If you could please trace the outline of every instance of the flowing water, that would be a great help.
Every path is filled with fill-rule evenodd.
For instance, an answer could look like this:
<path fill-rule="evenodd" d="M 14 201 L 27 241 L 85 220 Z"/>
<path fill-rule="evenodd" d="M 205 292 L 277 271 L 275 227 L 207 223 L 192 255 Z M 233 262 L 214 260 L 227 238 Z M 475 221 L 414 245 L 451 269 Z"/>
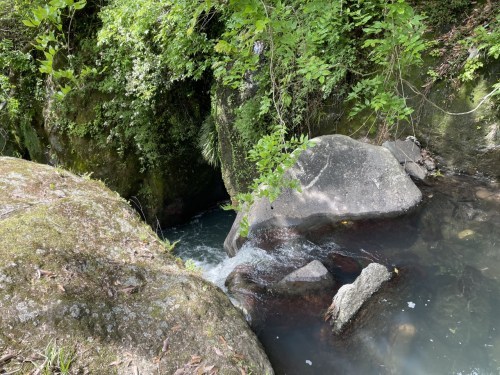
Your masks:
<path fill-rule="evenodd" d="M 498 186 L 477 179 L 457 176 L 442 179 L 433 186 L 423 186 L 424 201 L 414 212 L 396 219 L 344 224 L 326 232 L 305 238 L 291 238 L 274 245 L 270 252 L 248 242 L 235 258 L 227 258 L 221 246 L 234 218 L 234 214 L 219 210 L 207 212 L 193 219 L 188 225 L 168 229 L 164 234 L 171 240 L 181 239 L 175 251 L 182 259 L 191 259 L 203 269 L 204 277 L 226 290 L 224 280 L 238 265 L 247 264 L 253 282 L 266 286 L 313 259 L 321 260 L 338 281 L 335 289 L 304 296 L 283 297 L 269 292 L 255 293 L 252 303 L 254 308 L 252 326 L 263 344 L 277 374 L 500 374 L 500 192 Z M 397 270 L 397 275 L 384 290 L 373 298 L 347 332 L 340 336 L 334 336 L 323 315 L 338 287 L 354 280 L 362 268 L 374 260 Z"/>

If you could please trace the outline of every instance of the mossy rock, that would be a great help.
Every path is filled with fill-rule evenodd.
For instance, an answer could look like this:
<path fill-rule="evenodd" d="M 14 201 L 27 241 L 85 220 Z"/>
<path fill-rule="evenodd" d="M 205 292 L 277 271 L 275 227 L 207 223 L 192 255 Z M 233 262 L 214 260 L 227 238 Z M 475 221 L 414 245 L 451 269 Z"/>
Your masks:
<path fill-rule="evenodd" d="M 424 147 L 429 149 L 438 157 L 440 164 L 458 172 L 473 174 L 478 173 L 500 179 L 500 102 L 496 96 L 483 100 L 491 91 L 500 71 L 500 64 L 489 64 L 475 81 L 461 84 L 458 88 L 449 80 L 435 82 L 424 100 L 421 95 L 415 95 L 408 99 L 408 105 L 416 110 L 412 116 L 414 125 L 403 123 L 388 129 L 391 138 L 403 138 L 409 135 L 416 135 Z M 371 139 L 375 142 L 380 141 L 377 127 L 362 114 L 356 118 L 352 119 L 345 115 L 338 121 L 324 121 L 319 132 L 320 135 L 335 133 L 349 135 L 356 138 Z M 435 60 L 428 60 L 424 66 L 411 74 L 410 81 L 412 86 L 406 86 L 407 91 L 412 93 L 412 88 L 424 85 L 427 71 L 435 66 Z M 341 112 L 349 113 L 348 104 Z M 333 118 L 336 114 L 332 112 L 328 118 Z"/>
<path fill-rule="evenodd" d="M 238 374 L 245 372 L 270 375 L 273 371 L 263 350 L 242 316 L 219 289 L 178 265 L 157 237 L 118 194 L 108 189 L 100 182 L 76 176 L 63 170 L 3 156 L 0 160 L 0 277 L 0 357 L 11 353 L 12 358 L 0 363 L 0 370 L 29 372 L 43 365 L 47 347 L 54 346 L 76 353 L 69 373 L 114 374 L 172 374 L 182 367 L 185 374 L 201 373 Z"/>
<path fill-rule="evenodd" d="M 494 97 L 487 101 L 483 101 L 490 91 L 500 68 L 498 64 L 489 67 L 488 71 L 474 82 L 464 84 L 458 89 L 453 88 L 446 82 L 440 82 L 434 85 L 429 95 L 430 102 L 423 101 L 412 104 L 419 109 L 416 113 L 418 123 L 415 130 L 419 139 L 428 147 L 444 159 L 446 165 L 460 172 L 464 172 L 470 174 L 481 173 L 500 179 L 500 149 L 499 126 L 500 122 L 499 101 Z M 451 115 L 447 113 L 465 113 L 461 115 Z M 434 102 L 437 106 L 429 104 Z"/>
<path fill-rule="evenodd" d="M 255 166 L 246 158 L 251 147 L 243 138 L 235 125 L 237 117 L 236 111 L 243 101 L 238 91 L 224 86 L 219 83 L 212 90 L 212 114 L 215 120 L 217 133 L 222 176 L 226 189 L 231 198 L 235 198 L 237 194 L 247 192 L 252 181 L 256 175 Z"/>

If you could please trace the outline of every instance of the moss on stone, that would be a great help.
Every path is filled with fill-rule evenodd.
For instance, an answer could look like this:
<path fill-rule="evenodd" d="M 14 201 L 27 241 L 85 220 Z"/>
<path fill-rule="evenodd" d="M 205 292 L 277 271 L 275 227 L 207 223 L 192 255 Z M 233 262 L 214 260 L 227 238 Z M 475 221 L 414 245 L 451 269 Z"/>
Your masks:
<path fill-rule="evenodd" d="M 237 94 L 234 90 L 220 86 L 212 89 L 212 114 L 214 118 L 219 141 L 219 150 L 222 176 L 226 189 L 232 199 L 239 193 L 247 192 L 252 181 L 256 175 L 255 166 L 246 159 L 251 146 L 248 142 L 244 140 L 235 125 L 236 117 L 235 111 L 238 107 L 239 103 L 235 97 Z"/>
<path fill-rule="evenodd" d="M 75 348 L 77 357 L 71 371 L 101 374 L 124 374 L 130 371 L 129 362 L 143 373 L 171 374 L 189 362 L 193 354 L 202 356 L 204 364 L 217 366 L 222 374 L 240 374 L 239 368 L 255 366 L 261 374 L 272 370 L 265 355 L 243 318 L 221 291 L 198 277 L 180 269 L 171 255 L 165 252 L 163 244 L 122 198 L 96 181 L 78 177 L 66 171 L 11 158 L 0 158 L 0 187 L 3 193 L 0 197 L 0 292 L 0 352 L 12 351 L 26 355 L 42 352 L 51 341 L 68 348 Z M 170 343 L 168 351 L 160 362 L 156 360 L 167 337 Z M 244 364 L 236 364 L 231 358 L 236 352 L 245 356 Z M 17 367 L 13 361 L 5 367 L 8 371 Z M 220 356 L 214 352 L 214 346 L 226 354 Z M 222 336 L 229 346 L 224 346 Z"/>

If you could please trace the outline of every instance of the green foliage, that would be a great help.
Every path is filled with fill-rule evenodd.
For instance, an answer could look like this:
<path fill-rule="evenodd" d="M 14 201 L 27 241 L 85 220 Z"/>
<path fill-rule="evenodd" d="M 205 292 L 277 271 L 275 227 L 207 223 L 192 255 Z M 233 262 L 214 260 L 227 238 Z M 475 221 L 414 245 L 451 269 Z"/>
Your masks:
<path fill-rule="evenodd" d="M 9 39 L 4 39 L 0 41 L 0 104 L 2 109 L 6 108 L 9 118 L 13 119 L 18 115 L 20 105 L 19 98 L 16 98 L 15 92 L 16 86 L 13 82 L 12 78 L 13 71 L 22 72 L 31 72 L 31 56 L 28 54 L 16 49 L 13 40 Z"/>
<path fill-rule="evenodd" d="M 10 155 L 28 155 L 34 159 L 40 155 L 38 142 L 33 141 L 34 130 L 30 126 L 35 113 L 35 109 L 40 101 L 42 96 L 41 86 L 35 76 L 35 67 L 34 60 L 28 52 L 30 47 L 29 42 L 33 36 L 22 24 L 21 20 L 29 11 L 30 3 L 19 0 L 5 0 L 0 2 L 0 153 Z"/>
<path fill-rule="evenodd" d="M 85 57 L 77 64 L 71 48 L 72 24 L 86 0 L 54 0 L 34 7 L 32 14 L 23 20 L 27 29 L 40 29 L 35 45 L 41 56 L 38 69 L 54 81 L 66 112 L 58 125 L 77 136 L 100 135 L 105 147 L 114 147 L 122 156 L 133 151 L 137 154 L 143 169 L 158 167 L 178 150 L 187 150 L 186 144 L 199 144 L 206 160 L 214 165 L 219 161 L 215 125 L 208 120 L 200 129 L 201 119 L 207 118 L 208 107 L 202 97 L 216 81 L 233 90 L 236 104 L 234 126 L 246 149 L 252 149 L 247 159 L 255 164 L 259 175 L 252 185 L 253 192 L 239 197 L 245 208 L 257 197 L 276 198 L 282 188 L 296 187 L 296 183 L 282 178 L 284 172 L 310 143 L 301 133 L 312 134 L 321 109 L 318 103 L 327 98 L 348 99 L 354 102 L 352 116 L 367 110 L 374 112 L 382 125 L 387 126 L 407 118 L 412 110 L 407 108 L 401 84 L 403 72 L 420 62 L 420 55 L 427 45 L 422 41 L 423 21 L 404 0 L 307 0 L 111 0 L 98 12 L 101 24 L 96 39 L 81 47 L 80 53 L 95 61 L 95 68 L 85 67 Z M 83 124 L 69 115 L 81 98 L 97 94 L 103 99 L 91 108 L 96 118 Z M 2 83 L 3 92 L 9 85 Z M 348 96 L 350 85 L 355 87 Z"/>
<path fill-rule="evenodd" d="M 202 272 L 202 268 L 196 265 L 196 262 L 192 259 L 187 259 L 184 263 L 185 268 L 189 271 L 197 274 L 201 274 Z"/>
<path fill-rule="evenodd" d="M 264 135 L 266 134 L 268 125 L 266 122 L 266 116 L 270 110 L 267 106 L 265 110 L 262 109 L 262 103 L 268 99 L 268 96 L 255 95 L 255 96 L 248 99 L 241 104 L 235 111 L 236 118 L 234 122 L 234 127 L 238 133 L 245 147 L 249 149 Z"/>
<path fill-rule="evenodd" d="M 217 131 L 215 122 L 212 116 L 208 116 L 206 120 L 202 124 L 198 138 L 198 146 L 201 151 L 203 157 L 207 163 L 214 167 L 220 167 L 219 145 Z"/>
<path fill-rule="evenodd" d="M 114 0 L 100 12 L 102 27 L 98 34 L 97 46 L 99 53 L 98 65 L 107 69 L 95 87 L 111 99 L 100 105 L 99 112 L 104 126 L 109 132 L 106 143 L 115 147 L 120 154 L 131 152 L 137 153 L 143 169 L 157 167 L 171 158 L 192 150 L 196 146 L 201 120 L 205 115 L 199 105 L 201 98 L 194 93 L 196 89 L 190 82 L 191 77 L 188 72 L 199 78 L 202 70 L 195 68 L 187 53 L 179 44 L 186 45 L 185 39 L 195 1 L 186 2 L 139 0 Z M 193 41 L 191 54 L 196 54 L 199 45 Z M 191 11 L 181 8 L 191 6 Z"/>
<path fill-rule="evenodd" d="M 247 213 L 254 201 L 259 198 L 266 197 L 272 203 L 280 194 L 285 188 L 300 190 L 298 180 L 285 177 L 285 173 L 290 167 L 294 165 L 302 152 L 307 149 L 314 146 L 313 142 L 308 140 L 308 136 L 292 137 L 287 141 L 285 137 L 287 132 L 285 126 L 277 125 L 273 132 L 261 138 L 249 153 L 248 159 L 256 165 L 258 173 L 251 186 L 251 191 L 247 193 L 241 193 L 236 197 L 238 201 L 238 205 L 236 209 L 241 210 L 245 213 L 240 226 L 240 235 L 245 237 L 248 235 L 249 225 Z"/>
<path fill-rule="evenodd" d="M 363 31 L 367 38 L 361 47 L 371 50 L 368 55 L 370 61 L 378 68 L 374 77 L 365 78 L 357 83 L 347 98 L 355 103 L 349 115 L 353 116 L 365 110 L 370 110 L 388 127 L 408 118 L 412 111 L 406 104 L 402 79 L 404 72 L 410 68 L 421 64 L 421 54 L 427 47 L 427 43 L 422 39 L 425 29 L 422 16 L 416 15 L 411 7 L 403 0 L 397 0 L 383 5 L 380 19 L 368 24 L 366 22 L 373 19 L 358 12 L 355 13 L 359 25 L 363 27 Z"/>
<path fill-rule="evenodd" d="M 33 46 L 43 54 L 43 58 L 38 60 L 40 72 L 47 75 L 52 78 L 55 84 L 56 90 L 54 96 L 61 101 L 78 83 L 78 77 L 73 65 L 70 45 L 71 27 L 75 12 L 84 8 L 86 4 L 86 0 L 51 0 L 51 1 L 33 9 L 31 17 L 22 20 L 23 24 L 28 27 L 38 29 L 39 33 L 35 39 Z M 82 79 L 91 73 L 97 74 L 96 68 L 84 67 L 80 73 Z M 66 60 L 67 64 L 57 64 L 57 56 L 61 60 Z M 67 19 L 67 29 L 63 30 L 63 21 Z M 60 50 L 66 52 L 61 56 Z M 63 65 L 61 68 L 56 65 Z"/>
<path fill-rule="evenodd" d="M 500 56 L 500 11 L 497 12 L 495 20 L 486 26 L 480 26 L 474 30 L 474 34 L 462 42 L 469 48 L 470 54 L 469 58 L 467 59 L 462 73 L 459 78 L 463 81 L 472 81 L 476 76 L 476 71 L 484 66 L 484 61 L 488 59 L 498 59 Z"/>
<path fill-rule="evenodd" d="M 476 2 L 472 0 L 424 0 L 426 1 L 418 0 L 413 0 L 412 3 L 417 3 L 418 8 L 428 17 L 428 23 L 434 27 L 443 28 L 448 28 L 454 24 L 463 20 L 464 16 Z"/>
<path fill-rule="evenodd" d="M 44 375 L 59 374 L 66 375 L 70 373 L 71 366 L 76 358 L 74 349 L 70 349 L 63 347 L 59 347 L 56 342 L 51 341 L 46 348 L 44 355 L 45 360 L 42 366 L 41 373 Z"/>
<path fill-rule="evenodd" d="M 276 123 L 286 125 L 288 129 L 302 129 L 306 126 L 311 106 L 317 96 L 325 97 L 331 94 L 334 88 L 344 80 L 347 70 L 355 60 L 355 40 L 347 37 L 353 28 L 342 8 L 342 3 L 318 0 L 305 2 L 301 1 L 248 1 L 232 1 L 221 10 L 221 18 L 225 24 L 225 31 L 217 41 L 215 48 L 216 55 L 213 64 L 214 74 L 226 85 L 244 91 L 249 83 L 258 86 L 259 94 L 252 100 L 258 100 L 258 116 L 253 116 L 253 122 L 262 119 L 269 124 Z M 251 127 L 239 124 L 238 128 L 247 129 Z M 252 143 L 257 142 L 258 138 L 252 139 Z M 245 120 L 251 116 L 242 116 Z"/>
<path fill-rule="evenodd" d="M 180 241 L 181 240 L 177 240 L 173 242 L 170 242 L 170 240 L 166 238 L 165 237 L 162 241 L 163 246 L 164 246 L 166 251 L 170 253 L 174 251 L 175 247 Z"/>

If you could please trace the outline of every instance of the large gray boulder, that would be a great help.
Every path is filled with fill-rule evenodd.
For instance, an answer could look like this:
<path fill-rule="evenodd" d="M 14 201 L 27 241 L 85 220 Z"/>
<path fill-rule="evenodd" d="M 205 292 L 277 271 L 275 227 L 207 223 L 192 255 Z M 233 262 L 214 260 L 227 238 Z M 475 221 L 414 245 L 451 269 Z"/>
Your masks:
<path fill-rule="evenodd" d="M 338 333 L 342 332 L 347 324 L 353 319 L 366 301 L 376 292 L 382 287 L 382 285 L 391 279 L 392 273 L 388 271 L 387 267 L 377 263 L 371 263 L 363 270 L 354 283 L 344 285 L 340 288 L 335 296 L 327 314 L 332 320 L 333 332 Z"/>
<path fill-rule="evenodd" d="M 0 361 L 0 373 L 53 373 L 51 369 L 44 369 L 44 357 L 52 346 L 58 352 L 75 353 L 70 372 L 76 374 L 236 374 L 246 373 L 272 374 L 273 370 L 257 339 L 242 316 L 220 289 L 202 279 L 198 274 L 189 272 L 169 254 L 162 242 L 121 197 L 105 187 L 103 183 L 79 177 L 66 171 L 17 159 L 0 157 Z"/>
<path fill-rule="evenodd" d="M 385 148 L 360 142 L 343 135 L 329 135 L 313 139 L 316 145 L 303 153 L 294 167 L 287 172 L 287 178 L 298 178 L 302 192 L 286 189 L 271 205 L 267 198 L 258 199 L 249 210 L 248 215 L 250 228 L 249 237 L 256 236 L 261 232 L 270 230 L 285 231 L 307 231 L 322 225 L 346 220 L 391 217 L 403 214 L 420 202 L 422 195 L 420 191 L 405 173 L 390 151 Z M 242 212 L 237 217 L 223 245 L 230 256 L 234 256 L 246 240 L 239 235 L 239 225 L 242 218 Z"/>

